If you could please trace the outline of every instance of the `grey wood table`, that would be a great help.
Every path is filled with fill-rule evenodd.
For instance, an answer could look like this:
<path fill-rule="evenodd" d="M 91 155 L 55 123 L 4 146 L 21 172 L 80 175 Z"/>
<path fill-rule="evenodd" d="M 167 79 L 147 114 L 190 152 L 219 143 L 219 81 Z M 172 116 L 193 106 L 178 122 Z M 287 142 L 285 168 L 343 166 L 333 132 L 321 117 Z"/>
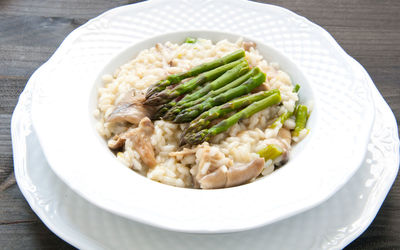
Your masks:
<path fill-rule="evenodd" d="M 88 20 L 113 7 L 129 4 L 137 1 L 121 0 L 108 1 L 99 0 L 0 0 L 0 249 L 68 249 L 73 248 L 48 230 L 40 220 L 32 211 L 15 183 L 10 134 L 10 119 L 18 97 L 32 73 L 49 58 L 65 37 L 73 30 Z M 304 16 L 328 30 L 345 50 L 365 67 L 370 74 L 378 88 L 392 109 L 399 124 L 400 113 L 400 0 L 334 0 L 328 1 L 312 0 L 306 1 L 292 0 L 282 1 L 274 0 L 272 1 L 262 1 L 282 6 Z M 400 249 L 400 181 L 398 177 L 381 209 L 372 224 L 361 236 L 348 246 L 349 249 Z"/>

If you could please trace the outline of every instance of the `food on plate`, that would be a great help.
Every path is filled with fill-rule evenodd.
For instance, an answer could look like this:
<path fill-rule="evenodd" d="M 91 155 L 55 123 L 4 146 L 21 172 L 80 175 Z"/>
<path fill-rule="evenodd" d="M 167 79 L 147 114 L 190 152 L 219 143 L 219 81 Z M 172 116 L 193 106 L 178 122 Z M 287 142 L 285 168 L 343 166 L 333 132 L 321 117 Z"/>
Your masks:
<path fill-rule="evenodd" d="M 112 75 L 103 75 L 104 86 L 98 89 L 98 104 L 94 114 L 98 120 L 96 127 L 101 136 L 105 138 L 108 146 L 125 165 L 152 180 L 179 187 L 210 189 L 231 187 L 251 182 L 258 178 L 269 174 L 288 161 L 292 145 L 303 139 L 309 133 L 306 125 L 310 110 L 304 104 L 300 104 L 298 95 L 299 85 L 293 85 L 288 74 L 279 69 L 278 64 L 266 62 L 256 48 L 256 43 L 240 39 L 234 43 L 224 40 L 214 43 L 210 40 L 199 38 L 188 38 L 181 44 L 167 42 L 142 51 L 131 61 L 123 65 Z"/>

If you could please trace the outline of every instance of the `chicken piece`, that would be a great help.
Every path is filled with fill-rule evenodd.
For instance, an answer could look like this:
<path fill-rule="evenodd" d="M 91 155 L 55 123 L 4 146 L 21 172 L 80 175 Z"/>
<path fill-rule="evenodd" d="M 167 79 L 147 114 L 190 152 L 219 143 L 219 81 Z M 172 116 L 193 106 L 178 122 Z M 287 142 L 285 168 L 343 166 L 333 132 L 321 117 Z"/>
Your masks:
<path fill-rule="evenodd" d="M 206 143 L 201 146 L 201 150 L 197 155 L 198 159 L 198 163 L 191 171 L 195 186 L 204 189 L 213 189 L 218 188 L 231 187 L 243 184 L 258 176 L 261 172 L 264 166 L 264 158 L 258 158 L 247 164 L 236 164 L 234 165 L 232 160 L 228 158 L 221 152 L 211 148 L 207 143 Z"/>
<path fill-rule="evenodd" d="M 148 117 L 144 117 L 140 122 L 138 127 L 134 129 L 128 130 L 124 135 L 124 137 L 131 140 L 134 148 L 139 154 L 141 159 L 148 167 L 152 168 L 156 166 L 157 164 L 153 147 L 151 143 L 151 137 L 154 131 L 154 125 Z"/>
<path fill-rule="evenodd" d="M 145 117 L 151 117 L 154 112 L 156 111 L 156 107 L 144 105 L 145 97 L 144 93 L 140 91 L 137 91 L 133 89 L 127 93 L 117 105 L 116 107 L 106 120 L 108 122 L 121 122 L 126 121 L 133 124 L 137 124 Z"/>
<path fill-rule="evenodd" d="M 251 41 L 246 41 L 242 43 L 242 45 L 245 51 L 250 51 L 250 48 L 254 48 L 255 50 L 256 46 L 256 43 Z"/>

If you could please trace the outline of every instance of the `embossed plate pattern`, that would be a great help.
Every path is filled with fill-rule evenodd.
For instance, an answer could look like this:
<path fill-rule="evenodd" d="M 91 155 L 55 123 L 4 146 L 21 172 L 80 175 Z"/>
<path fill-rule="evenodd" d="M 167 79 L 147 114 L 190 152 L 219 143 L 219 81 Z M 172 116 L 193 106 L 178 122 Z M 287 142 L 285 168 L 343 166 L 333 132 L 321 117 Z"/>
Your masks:
<path fill-rule="evenodd" d="M 363 72 L 351 62 L 350 58 L 325 31 L 303 18 L 282 8 L 239 0 L 197 1 L 174 0 L 165 5 L 163 1 L 153 0 L 148 2 L 116 8 L 85 24 L 70 35 L 46 64 L 46 68 L 33 92 L 32 103 L 32 121 L 47 159 L 55 173 L 70 187 L 86 199 L 107 210 L 149 224 L 178 231 L 193 232 L 229 232 L 248 229 L 267 224 L 306 210 L 326 200 L 348 181 L 360 165 L 364 155 L 373 119 L 373 102 Z M 105 149 L 94 138 L 94 130 L 88 121 L 89 112 L 82 112 L 87 106 L 86 100 L 92 90 L 92 84 L 98 73 L 114 53 L 133 43 L 161 33 L 191 28 L 231 31 L 255 38 L 281 51 L 298 64 L 310 81 L 315 95 L 315 109 L 313 113 L 317 124 L 306 139 L 307 145 L 306 149 L 277 173 L 257 182 L 235 188 L 206 192 L 197 190 L 179 189 L 148 181 L 128 169 L 120 167 L 112 156 L 102 153 Z M 255 206 L 260 213 L 242 213 L 252 210 Z M 86 139 L 84 143 L 76 143 L 74 138 Z"/>

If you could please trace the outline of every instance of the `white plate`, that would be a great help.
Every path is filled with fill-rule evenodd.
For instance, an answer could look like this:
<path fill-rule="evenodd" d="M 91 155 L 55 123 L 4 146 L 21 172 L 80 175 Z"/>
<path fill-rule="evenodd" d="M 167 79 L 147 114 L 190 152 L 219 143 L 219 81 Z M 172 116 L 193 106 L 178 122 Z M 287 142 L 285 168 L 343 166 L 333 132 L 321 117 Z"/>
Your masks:
<path fill-rule="evenodd" d="M 369 141 L 367 154 L 361 167 L 345 186 L 326 202 L 317 207 L 285 220 L 254 230 L 237 233 L 211 235 L 177 233 L 159 229 L 128 220 L 98 208 L 79 196 L 66 186 L 51 170 L 43 154 L 30 120 L 32 91 L 42 69 L 33 75 L 21 96 L 12 118 L 12 134 L 15 174 L 20 189 L 34 211 L 51 230 L 63 239 L 80 249 L 194 249 L 230 249 L 341 249 L 361 234 L 373 220 L 397 175 L 399 163 L 399 149 L 398 130 L 393 114 L 368 77 L 376 106 L 376 117 Z"/>
<path fill-rule="evenodd" d="M 84 198 L 109 211 L 142 222 L 173 230 L 189 232 L 230 232 L 248 229 L 267 224 L 306 210 L 326 200 L 348 181 L 358 168 L 364 156 L 373 119 L 373 102 L 363 72 L 351 63 L 351 59 L 324 30 L 301 17 L 282 8 L 239 0 L 195 1 L 173 0 L 166 5 L 164 1 L 153 1 L 116 8 L 85 24 L 70 35 L 46 64 L 46 70 L 41 76 L 32 99 L 32 121 L 47 159 L 55 173 L 70 187 Z M 251 184 L 228 189 L 206 191 L 176 188 L 150 181 L 122 166 L 100 141 L 90 121 L 89 95 L 94 92 L 93 85 L 100 71 L 117 51 L 143 39 L 162 33 L 190 29 L 222 30 L 241 34 L 258 40 L 281 51 L 296 63 L 308 78 L 315 96 L 315 107 L 310 122 L 314 124 L 308 137 L 302 143 L 304 150 L 276 173 Z"/>

